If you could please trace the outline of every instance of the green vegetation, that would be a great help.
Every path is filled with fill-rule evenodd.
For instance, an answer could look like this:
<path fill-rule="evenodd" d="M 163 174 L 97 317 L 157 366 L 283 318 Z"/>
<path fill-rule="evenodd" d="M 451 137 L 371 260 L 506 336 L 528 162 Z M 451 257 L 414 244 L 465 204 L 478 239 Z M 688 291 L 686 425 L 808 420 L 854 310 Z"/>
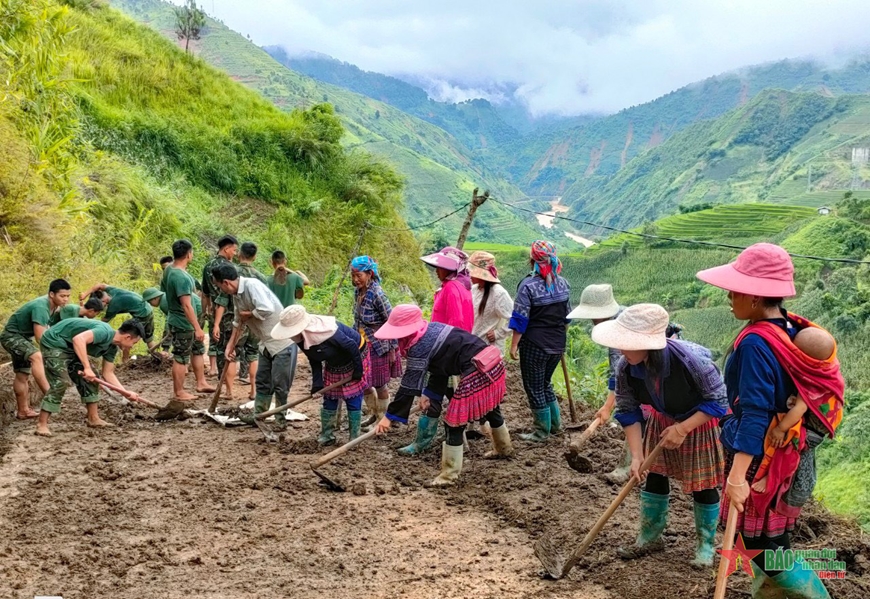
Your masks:
<path fill-rule="evenodd" d="M 260 268 L 267 271 L 266 258 L 273 248 L 281 248 L 316 281 L 335 281 L 334 265 L 344 265 L 366 220 L 381 227 L 401 228 L 401 178 L 388 166 L 360 150 L 347 150 L 339 143 L 344 129 L 328 103 L 286 113 L 154 33 L 95 1 L 71 0 L 67 6 L 48 0 L 4 0 L 0 5 L 0 94 L 9 99 L 0 106 L 0 229 L 3 233 L 0 317 L 43 290 L 49 279 L 64 275 L 77 287 L 103 280 L 138 289 L 155 283 L 157 258 L 167 253 L 172 239 L 185 236 L 194 240 L 196 261 L 190 270 L 198 273 L 218 236 L 230 231 L 261 246 Z M 429 297 L 431 284 L 417 256 L 418 244 L 408 231 L 370 230 L 361 249 L 382 259 L 388 288 L 395 298 Z"/>

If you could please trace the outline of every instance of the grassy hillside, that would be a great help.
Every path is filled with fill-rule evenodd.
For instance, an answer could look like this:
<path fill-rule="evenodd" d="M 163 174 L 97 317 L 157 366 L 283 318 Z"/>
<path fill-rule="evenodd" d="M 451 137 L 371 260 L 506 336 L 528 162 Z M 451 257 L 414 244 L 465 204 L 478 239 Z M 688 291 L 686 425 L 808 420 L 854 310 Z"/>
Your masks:
<path fill-rule="evenodd" d="M 496 108 L 489 101 L 478 99 L 457 103 L 440 102 L 430 99 L 424 90 L 394 77 L 362 70 L 354 65 L 321 55 L 289 56 L 284 49 L 277 45 L 264 48 L 272 57 L 289 68 L 322 82 L 332 84 L 386 103 L 433 124 L 450 133 L 465 146 L 472 149 L 507 143 L 519 137 L 519 133 L 503 121 Z"/>
<path fill-rule="evenodd" d="M 861 57 L 838 69 L 830 69 L 815 62 L 791 60 L 743 69 L 739 72 L 723 74 L 676 90 L 653 101 L 625 109 L 616 114 L 573 127 L 559 127 L 498 147 L 485 150 L 484 155 L 489 164 L 508 174 L 511 180 L 531 195 L 560 195 L 573 184 L 584 180 L 613 176 L 634 157 L 660 145 L 679 132 L 697 122 L 716 118 L 735 108 L 743 106 L 764 90 L 775 89 L 817 93 L 825 97 L 870 92 L 870 71 L 867 57 Z"/>
<path fill-rule="evenodd" d="M 195 55 L 226 73 L 233 79 L 257 91 L 280 108 L 288 111 L 327 102 L 333 105 L 346 130 L 343 142 L 348 148 L 360 148 L 386 158 L 404 177 L 406 182 L 404 214 L 412 224 L 428 220 L 433 214 L 439 216 L 469 201 L 471 190 L 476 186 L 490 189 L 501 198 L 516 199 L 523 195 L 519 190 L 489 170 L 482 168 L 471 151 L 446 131 L 389 105 L 339 87 L 319 82 L 286 68 L 240 34 L 210 18 L 200 40 L 191 43 Z M 111 4 L 175 41 L 173 12 L 170 4 L 161 0 L 113 0 Z M 494 206 L 502 219 L 511 224 L 506 229 L 493 232 L 476 225 L 471 236 L 490 240 L 507 233 L 512 241 L 524 241 L 539 235 L 537 228 L 502 207 Z M 463 219 L 460 215 L 443 222 L 449 238 L 454 239 Z"/>
<path fill-rule="evenodd" d="M 156 281 L 155 264 L 174 238 L 185 236 L 194 240 L 196 260 L 191 270 L 199 272 L 217 237 L 228 232 L 259 243 L 263 254 L 257 266 L 266 271 L 266 255 L 277 247 L 287 251 L 293 264 L 307 270 L 318 283 L 332 278 L 335 265 L 345 264 L 363 221 L 400 229 L 401 177 L 387 165 L 359 150 L 348 150 L 339 143 L 344 131 L 328 103 L 286 113 L 198 59 L 186 55 L 163 37 L 97 2 L 70 0 L 65 6 L 51 0 L 8 0 L 0 6 L 0 92 L 7 100 L 0 107 L 0 228 L 3 232 L 0 319 L 25 300 L 42 292 L 50 279 L 67 276 L 78 289 L 101 280 L 139 289 Z M 413 293 L 423 299 L 430 295 L 430 282 L 418 260 L 418 244 L 408 231 L 372 232 L 364 238 L 362 250 L 380 257 L 391 292 L 398 298 Z"/>
<path fill-rule="evenodd" d="M 636 225 L 675 211 L 678 206 L 688 207 L 713 203 L 766 202 L 815 206 L 834 203 L 852 184 L 870 178 L 870 171 L 866 164 L 854 170 L 851 163 L 852 147 L 870 147 L 870 96 L 846 96 L 828 98 L 815 94 L 768 91 L 760 94 L 745 106 L 713 120 L 697 123 L 680 132 L 663 144 L 637 157 L 611 177 L 591 178 L 579 181 L 566 190 L 563 202 L 571 204 L 576 211 L 593 220 L 626 225 Z"/>

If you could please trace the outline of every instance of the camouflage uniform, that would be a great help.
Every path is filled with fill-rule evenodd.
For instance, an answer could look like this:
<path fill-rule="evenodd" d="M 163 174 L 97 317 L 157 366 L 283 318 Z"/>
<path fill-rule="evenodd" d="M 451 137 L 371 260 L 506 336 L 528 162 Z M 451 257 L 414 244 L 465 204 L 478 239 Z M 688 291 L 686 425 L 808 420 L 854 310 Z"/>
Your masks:
<path fill-rule="evenodd" d="M 222 306 L 226 309 L 219 323 L 212 322 L 212 327 L 220 331 L 220 339 L 215 343 L 209 345 L 214 348 L 215 354 L 209 351 L 209 355 L 215 355 L 219 372 L 223 373 L 226 366 L 225 352 L 229 339 L 233 332 L 234 308 L 232 297 L 222 292 L 212 278 L 212 272 L 215 267 L 224 264 L 233 264 L 229 260 L 218 254 L 209 261 L 203 269 L 202 284 L 203 295 L 210 298 L 212 304 L 212 320 L 217 307 Z"/>

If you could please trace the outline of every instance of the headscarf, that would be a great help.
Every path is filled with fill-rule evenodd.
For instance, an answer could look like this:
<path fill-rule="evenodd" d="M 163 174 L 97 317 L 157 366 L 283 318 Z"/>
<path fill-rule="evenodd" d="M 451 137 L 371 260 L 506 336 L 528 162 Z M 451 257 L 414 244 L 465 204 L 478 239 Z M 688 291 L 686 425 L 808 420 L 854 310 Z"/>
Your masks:
<path fill-rule="evenodd" d="M 333 336 L 338 331 L 338 324 L 335 318 L 331 316 L 309 315 L 309 323 L 301 334 L 305 342 L 305 347 L 309 348 L 313 346 L 321 344 Z"/>
<path fill-rule="evenodd" d="M 455 259 L 458 265 L 456 270 L 444 278 L 444 280 L 455 280 L 459 282 L 469 291 L 472 285 L 468 267 L 468 254 L 461 250 L 451 246 L 442 248 L 441 253 L 451 257 Z"/>
<path fill-rule="evenodd" d="M 360 272 L 372 272 L 375 279 L 380 280 L 378 268 L 378 264 L 374 259 L 367 255 L 363 255 L 352 258 L 351 265 L 352 270 Z"/>
<path fill-rule="evenodd" d="M 545 280 L 547 291 L 552 292 L 555 288 L 555 278 L 561 271 L 562 266 L 560 261 L 556 255 L 556 249 L 553 243 L 542 240 L 537 240 L 532 245 L 530 251 L 530 257 L 534 264 L 534 271 Z"/>
<path fill-rule="evenodd" d="M 407 357 L 408 352 L 423 336 L 427 331 L 429 323 L 424 320 L 417 331 L 405 337 L 398 339 L 398 345 L 400 353 L 403 357 Z"/>

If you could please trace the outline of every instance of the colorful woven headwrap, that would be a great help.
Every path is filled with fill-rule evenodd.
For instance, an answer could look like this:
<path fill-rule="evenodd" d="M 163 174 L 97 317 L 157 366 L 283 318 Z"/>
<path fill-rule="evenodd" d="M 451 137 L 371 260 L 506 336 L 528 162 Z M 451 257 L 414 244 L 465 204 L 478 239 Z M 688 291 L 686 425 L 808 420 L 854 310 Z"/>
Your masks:
<path fill-rule="evenodd" d="M 547 290 L 552 292 L 555 288 L 555 276 L 561 272 L 561 263 L 556 254 L 556 248 L 552 243 L 542 240 L 537 240 L 532 245 L 530 251 L 530 257 L 534 264 L 534 271 L 538 274 L 545 280 Z"/>
<path fill-rule="evenodd" d="M 351 269 L 360 272 L 372 272 L 374 277 L 379 280 L 378 264 L 374 259 L 366 255 L 362 255 L 354 258 L 351 262 Z"/>

